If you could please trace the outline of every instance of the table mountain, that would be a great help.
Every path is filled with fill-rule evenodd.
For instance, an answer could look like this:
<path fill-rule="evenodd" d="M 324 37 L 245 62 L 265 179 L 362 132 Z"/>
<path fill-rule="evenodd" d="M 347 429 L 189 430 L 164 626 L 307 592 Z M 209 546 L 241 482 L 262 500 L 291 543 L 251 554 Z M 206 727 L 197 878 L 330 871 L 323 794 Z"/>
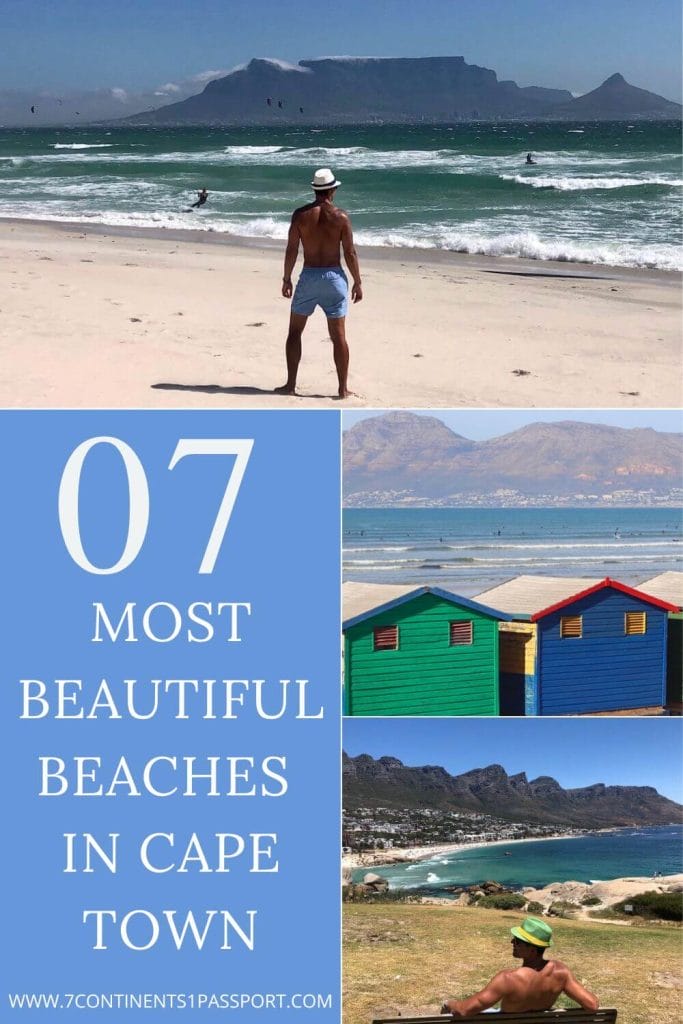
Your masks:
<path fill-rule="evenodd" d="M 208 84 L 200 95 L 129 118 L 132 122 L 152 124 L 215 124 L 350 123 L 411 123 L 423 120 L 436 123 L 461 119 L 535 117 L 556 104 L 571 101 L 571 92 L 534 86 L 521 88 L 513 81 L 498 81 L 495 71 L 466 63 L 462 56 L 444 57 L 400 58 L 337 57 L 301 61 L 297 64 L 259 57 Z"/>
<path fill-rule="evenodd" d="M 662 796 L 651 786 L 607 786 L 602 783 L 575 789 L 564 789 L 554 778 L 543 776 L 529 781 L 524 772 L 509 776 L 502 766 L 495 764 L 453 776 L 440 766 L 407 767 L 396 757 L 385 756 L 376 760 L 365 754 L 353 758 L 343 753 L 343 803 L 347 809 L 361 806 L 409 808 L 427 807 L 459 812 L 472 811 L 518 822 L 571 825 L 587 828 L 658 825 L 683 822 L 683 806 Z"/>

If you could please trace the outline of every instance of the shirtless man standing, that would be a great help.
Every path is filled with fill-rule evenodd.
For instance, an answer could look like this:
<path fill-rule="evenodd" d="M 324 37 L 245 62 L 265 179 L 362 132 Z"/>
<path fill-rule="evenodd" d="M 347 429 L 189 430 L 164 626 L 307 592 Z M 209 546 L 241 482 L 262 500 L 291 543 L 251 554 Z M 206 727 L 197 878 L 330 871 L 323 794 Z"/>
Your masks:
<path fill-rule="evenodd" d="M 334 206 L 333 199 L 339 183 L 330 169 L 323 168 L 315 172 L 312 184 L 316 200 L 296 210 L 292 217 L 285 256 L 282 295 L 286 298 L 293 298 L 286 347 L 287 383 L 274 390 L 281 394 L 295 394 L 298 367 L 301 357 L 301 339 L 307 320 L 318 304 L 326 314 L 338 379 L 338 396 L 341 400 L 349 396 L 347 385 L 349 354 L 345 334 L 345 321 L 348 305 L 348 282 L 341 265 L 340 246 L 353 280 L 351 295 L 354 304 L 363 298 L 358 258 L 354 246 L 350 219 L 344 211 Z M 304 266 L 294 292 L 291 277 L 297 259 L 300 242 L 304 251 Z"/>
<path fill-rule="evenodd" d="M 543 950 L 552 944 L 552 929 L 545 922 L 529 916 L 519 927 L 512 928 L 512 956 L 522 960 L 522 966 L 515 969 L 501 971 L 479 992 L 464 1000 L 450 1000 L 444 1003 L 441 1009 L 441 1013 L 449 1013 L 458 1018 L 470 1016 L 489 1009 L 499 1002 L 502 1012 L 521 1012 L 550 1009 L 560 994 L 564 993 L 586 1010 L 594 1013 L 598 1008 L 598 999 L 580 984 L 566 965 L 559 961 L 543 959 Z"/>

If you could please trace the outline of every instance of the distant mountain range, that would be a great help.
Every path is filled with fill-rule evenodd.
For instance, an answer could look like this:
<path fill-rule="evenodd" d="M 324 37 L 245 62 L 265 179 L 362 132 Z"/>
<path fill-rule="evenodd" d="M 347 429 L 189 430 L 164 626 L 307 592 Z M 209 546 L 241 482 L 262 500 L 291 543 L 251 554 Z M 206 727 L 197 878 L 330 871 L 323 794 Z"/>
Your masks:
<path fill-rule="evenodd" d="M 652 786 L 609 786 L 599 783 L 583 788 L 565 789 L 553 778 L 544 776 L 529 781 L 524 772 L 509 776 L 502 766 L 494 764 L 455 776 L 438 766 L 407 767 L 398 758 L 387 756 L 375 760 L 367 754 L 353 758 L 343 753 L 343 805 L 348 810 L 359 807 L 436 808 L 458 812 L 472 811 L 518 822 L 571 825 L 586 828 L 657 825 L 683 822 L 683 806 L 660 795 Z"/>
<path fill-rule="evenodd" d="M 591 119 L 675 118 L 681 115 L 681 105 L 628 84 L 620 74 L 614 74 L 598 88 L 583 97 L 574 98 L 568 90 L 518 86 L 514 81 L 499 81 L 495 71 L 466 63 L 462 56 L 445 57 L 401 58 L 332 57 L 289 63 L 273 59 L 258 58 L 208 83 L 200 94 L 127 118 L 132 123 L 158 125 L 188 125 L 192 124 L 237 125 L 379 123 L 448 123 L 459 120 L 532 118 Z"/>
<path fill-rule="evenodd" d="M 476 442 L 455 433 L 438 418 L 400 411 L 364 419 L 343 434 L 343 489 L 345 505 L 365 506 L 381 503 L 383 493 L 402 492 L 415 504 L 446 500 L 450 495 L 483 494 L 510 488 L 530 497 L 541 494 L 560 497 L 579 493 L 599 496 L 616 491 L 650 490 L 664 495 L 683 484 L 682 435 L 645 428 L 630 429 L 570 421 L 530 424 L 504 436 Z"/>

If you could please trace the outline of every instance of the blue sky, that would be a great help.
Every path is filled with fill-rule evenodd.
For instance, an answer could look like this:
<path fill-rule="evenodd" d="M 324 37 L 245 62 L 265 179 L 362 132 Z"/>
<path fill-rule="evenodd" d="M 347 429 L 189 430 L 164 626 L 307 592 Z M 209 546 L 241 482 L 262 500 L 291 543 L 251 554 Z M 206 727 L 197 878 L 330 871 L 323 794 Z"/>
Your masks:
<path fill-rule="evenodd" d="M 570 420 L 602 424 L 627 428 L 648 427 L 661 431 L 676 432 L 683 430 L 683 413 L 679 410 L 653 410 L 649 409 L 619 410 L 534 409 L 472 410 L 410 410 L 419 415 L 433 416 L 440 419 L 455 432 L 472 440 L 479 440 L 502 435 L 520 428 L 528 423 Z M 348 429 L 361 420 L 374 416 L 386 414 L 386 410 L 371 412 L 364 410 L 352 411 L 343 411 L 343 430 Z"/>
<path fill-rule="evenodd" d="M 650 785 L 669 798 L 683 802 L 683 732 L 679 718 L 622 718 L 618 719 L 580 717 L 569 719 L 538 718 L 520 719 L 419 718 L 343 719 L 343 747 L 351 757 L 365 752 L 376 758 L 385 755 L 395 756 L 409 766 L 440 765 L 453 774 L 495 763 L 502 765 L 509 774 L 525 771 L 529 780 L 543 774 L 552 776 L 565 788 L 581 787 L 598 782 L 614 785 Z"/>
<path fill-rule="evenodd" d="M 339 6 L 275 0 L 59 0 L 2 0 L 0 15 L 1 48 L 0 89 L 52 89 L 62 91 L 117 87 L 144 91 L 170 81 L 186 79 L 210 69 L 225 70 L 254 56 L 274 56 L 290 61 L 322 55 L 367 55 L 384 56 L 463 55 L 467 61 L 495 69 L 501 78 L 513 78 L 521 85 L 535 84 L 586 92 L 617 70 L 634 84 L 677 100 L 681 94 L 681 14 L 678 0 L 419 0 L 347 0 Z"/>

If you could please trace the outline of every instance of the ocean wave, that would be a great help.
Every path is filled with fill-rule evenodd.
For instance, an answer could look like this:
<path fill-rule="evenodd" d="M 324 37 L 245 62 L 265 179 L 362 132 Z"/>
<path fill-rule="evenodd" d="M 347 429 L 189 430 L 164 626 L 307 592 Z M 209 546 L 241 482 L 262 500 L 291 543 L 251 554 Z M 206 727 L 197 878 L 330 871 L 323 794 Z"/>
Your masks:
<path fill-rule="evenodd" d="M 514 232 L 488 235 L 471 232 L 449 225 L 425 225 L 415 224 L 403 229 L 382 231 L 362 229 L 353 233 L 358 244 L 379 246 L 427 249 L 436 248 L 471 254 L 514 257 L 536 260 L 669 270 L 683 270 L 683 255 L 678 244 L 639 245 L 633 242 L 609 242 L 602 244 L 580 243 L 569 239 L 557 238 L 542 239 L 534 231 Z"/>
<path fill-rule="evenodd" d="M 168 203 L 158 210 L 139 211 L 66 209 L 56 210 L 51 202 L 18 204 L 13 201 L 6 205 L 0 202 L 0 218 L 35 219 L 59 222 L 93 223 L 105 226 L 207 231 L 244 237 L 286 239 L 289 220 L 278 221 L 269 217 L 253 217 L 249 221 L 228 220 L 202 215 L 200 219 L 180 207 L 174 211 L 168 209 Z M 179 205 L 186 198 L 177 200 Z"/>
<path fill-rule="evenodd" d="M 496 257 L 515 257 L 535 260 L 631 267 L 672 271 L 683 270 L 683 254 L 676 243 L 643 244 L 611 241 L 601 243 L 558 237 L 541 238 L 535 231 L 510 231 L 490 234 L 467 226 L 416 222 L 397 228 L 357 228 L 354 233 L 357 244 L 395 248 L 435 249 Z M 17 204 L 15 196 L 10 195 L 0 202 L 0 216 L 68 222 L 97 223 L 102 225 L 203 230 L 249 238 L 284 240 L 288 235 L 289 215 L 226 214 L 207 209 L 196 217 L 168 207 L 183 200 L 176 197 L 164 199 L 164 207 L 145 211 L 117 210 L 56 208 L 58 204 L 45 201 Z M 136 183 L 130 183 L 129 190 L 134 190 Z"/>
<path fill-rule="evenodd" d="M 610 554 L 613 548 L 630 548 L 669 547 L 672 542 L 676 541 L 675 536 L 667 540 L 655 541 L 641 541 L 635 538 L 631 541 L 614 541 L 606 540 L 602 542 L 584 542 L 580 540 L 567 543 L 549 543 L 532 541 L 517 543 L 498 543 L 494 541 L 486 545 L 444 545 L 453 550 L 469 549 L 480 550 L 508 550 L 581 549 L 600 548 Z"/>
<path fill-rule="evenodd" d="M 255 156 L 275 154 L 283 151 L 284 147 L 280 146 L 265 146 L 247 145 L 245 146 L 228 146 L 224 148 L 223 152 L 233 156 Z"/>
<path fill-rule="evenodd" d="M 373 546 L 371 547 L 345 547 L 344 550 L 347 553 L 360 553 L 383 552 L 404 552 L 410 550 L 417 550 L 417 548 L 409 546 L 395 546 L 377 547 Z"/>
<path fill-rule="evenodd" d="M 364 571 L 382 572 L 391 571 L 417 571 L 466 567 L 476 567 L 477 571 L 496 569 L 510 571 L 516 567 L 541 566 L 552 567 L 577 565 L 618 565 L 627 568 L 631 565 L 647 565 L 659 563 L 663 555 L 642 555 L 638 554 L 618 556 L 612 556 L 608 553 L 593 556 L 573 555 L 551 557 L 545 556 L 517 557 L 501 559 L 493 549 L 488 557 L 476 558 L 428 559 L 393 559 L 385 561 L 378 561 L 355 559 L 344 559 L 344 568 L 349 570 L 358 569 Z M 672 564 L 682 562 L 683 558 L 669 554 L 666 560 Z"/>
<path fill-rule="evenodd" d="M 56 143 L 51 145 L 54 150 L 82 150 L 93 149 L 110 148 L 114 145 L 111 143 L 104 144 L 102 143 Z"/>
<path fill-rule="evenodd" d="M 683 185 L 683 179 L 674 179 L 661 175 L 647 178 L 605 177 L 578 177 L 562 176 L 558 177 L 517 175 L 501 174 L 501 179 L 538 189 L 552 189 L 560 191 L 612 190 L 616 189 L 640 187 L 655 185 L 674 188 Z"/>

